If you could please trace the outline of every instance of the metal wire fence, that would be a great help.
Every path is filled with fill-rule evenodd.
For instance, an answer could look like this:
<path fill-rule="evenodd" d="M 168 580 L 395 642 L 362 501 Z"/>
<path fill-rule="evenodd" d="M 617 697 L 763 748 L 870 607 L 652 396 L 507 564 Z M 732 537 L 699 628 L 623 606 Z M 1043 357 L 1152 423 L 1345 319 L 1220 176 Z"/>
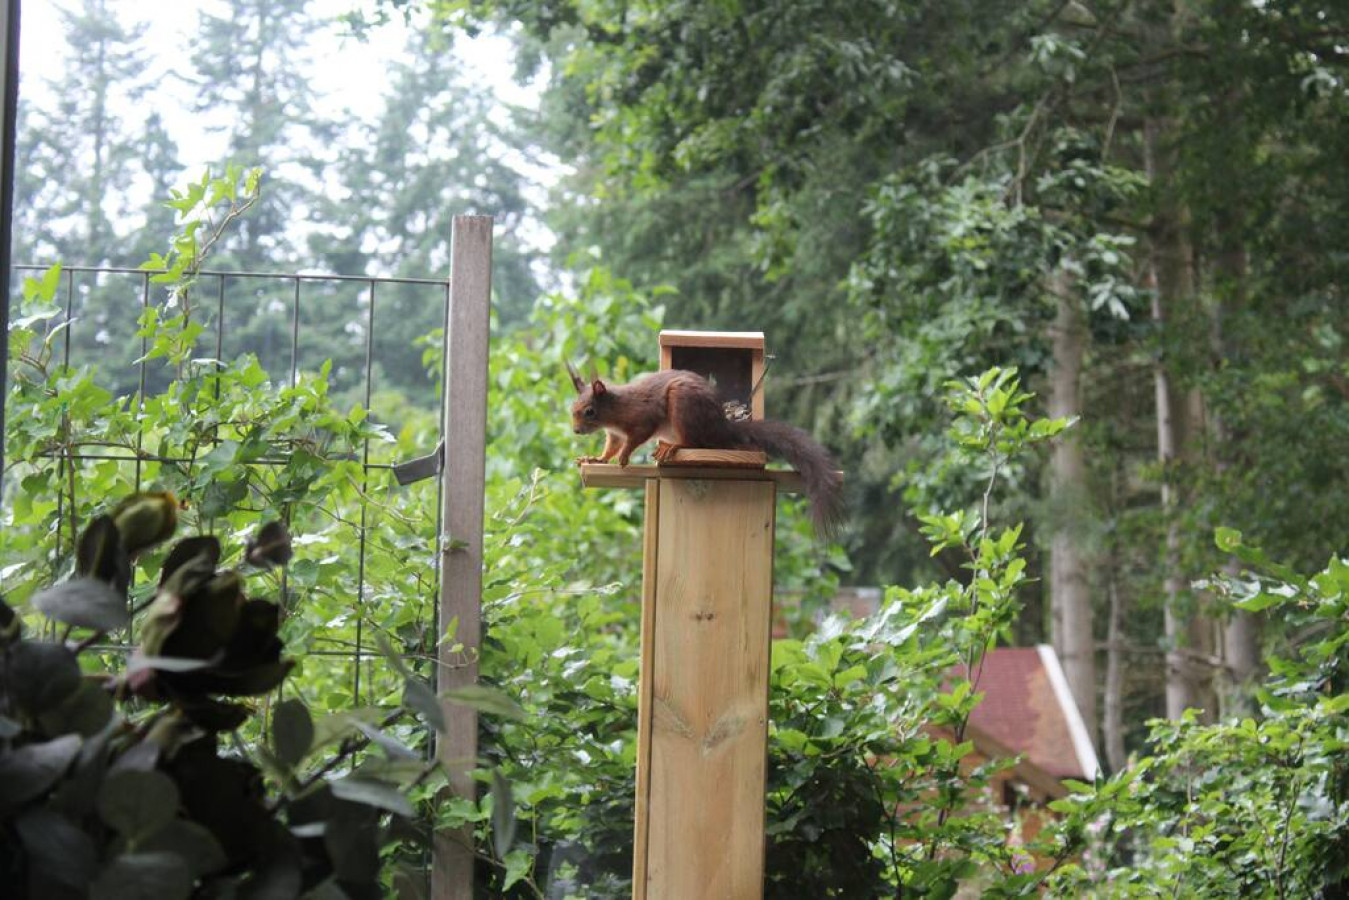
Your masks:
<path fill-rule="evenodd" d="M 384 380 L 399 391 L 398 407 L 411 414 L 438 416 L 444 388 L 444 357 L 431 380 L 410 337 L 445 325 L 450 301 L 450 284 L 444 279 L 267 273 L 252 271 L 207 270 L 198 273 L 194 314 L 202 327 L 197 343 L 198 362 L 219 367 L 244 353 L 255 353 L 263 372 L 284 374 L 284 386 L 295 388 L 303 372 L 316 372 L 326 360 L 331 366 L 328 390 L 335 396 L 370 408 Z M 299 629 L 288 650 L 305 658 L 305 682 L 331 706 L 340 681 L 349 683 L 351 706 L 380 701 L 376 670 L 380 658 L 371 641 L 370 600 L 414 599 L 412 631 L 431 638 L 406 652 L 425 672 L 435 663 L 442 524 L 440 479 L 405 488 L 396 485 L 391 471 L 397 461 L 365 437 L 350 463 L 359 464 L 356 519 L 347 518 L 350 510 L 324 510 L 330 541 L 343 547 L 340 564 L 348 567 L 354 550 L 355 570 L 345 581 L 353 590 L 351 614 Z M 63 367 L 97 362 L 101 387 L 135 405 L 139 424 L 132 441 L 108 447 L 97 440 L 46 452 L 59 483 L 93 466 L 129 467 L 132 489 L 143 490 L 161 467 L 171 466 L 190 475 L 205 455 L 168 456 L 147 445 L 147 436 L 159 425 L 144 416 L 146 398 L 169 387 L 173 373 L 149 358 L 150 345 L 140 324 L 152 304 L 155 270 L 99 266 L 64 266 L 59 296 L 63 311 L 48 326 L 61 329 L 58 356 Z M 412 491 L 417 511 L 393 541 L 381 540 L 371 525 L 381 506 L 373 498 Z M 63 491 L 58 496 L 49 554 L 55 577 L 71 556 L 76 514 Z M 136 645 L 130 630 L 123 639 L 96 646 L 117 667 Z M 293 609 L 291 576 L 283 573 L 277 586 L 283 611 Z M 286 458 L 265 456 L 246 463 L 260 470 L 286 465 Z M 336 664 L 348 672 L 344 679 L 317 670 Z M 18 273 L 43 272 L 46 266 L 17 265 Z M 149 584 L 133 588 L 133 601 L 150 590 Z M 391 573 L 411 583 L 390 584 Z"/>
<path fill-rule="evenodd" d="M 263 573 L 248 593 L 279 599 L 286 655 L 301 662 L 299 674 L 281 685 L 314 708 L 340 713 L 334 734 L 359 715 L 393 730 L 390 707 L 404 708 L 405 671 L 417 669 L 441 691 L 434 734 L 416 723 L 396 726 L 396 735 L 434 755 L 448 779 L 435 801 L 476 799 L 477 711 L 446 696 L 477 682 L 482 586 L 485 455 L 493 218 L 470 215 L 453 219 L 450 279 L 206 270 L 194 274 L 191 291 L 155 297 L 157 270 L 67 265 L 54 286 L 44 275 L 40 310 L 23 315 L 38 361 L 23 350 L 5 373 L 6 432 L 22 439 L 10 443 L 0 485 L 6 526 L 0 536 L 0 589 L 17 601 L 71 572 L 81 522 L 132 491 L 167 488 L 199 492 L 201 500 L 179 532 L 212 532 L 236 550 L 259 523 L 279 515 L 289 522 L 297 553 L 281 574 Z M 404 879 L 425 878 L 436 898 L 471 898 L 474 880 L 474 827 L 428 828 L 429 851 L 398 850 Z M 97 659 L 110 670 L 123 667 L 138 641 L 132 627 L 99 645 Z M 152 599 L 155 569 L 146 564 L 129 592 L 133 612 Z M 258 420 L 259 412 L 276 423 L 255 440 L 238 427 Z M 264 698 L 262 713 L 243 727 L 257 738 L 272 698 Z M 19 265 L 14 280 L 48 267 Z M 168 314 L 169 345 L 156 320 Z M 396 465 L 407 455 L 421 457 L 413 467 Z M 426 477 L 407 485 L 413 468 Z"/>

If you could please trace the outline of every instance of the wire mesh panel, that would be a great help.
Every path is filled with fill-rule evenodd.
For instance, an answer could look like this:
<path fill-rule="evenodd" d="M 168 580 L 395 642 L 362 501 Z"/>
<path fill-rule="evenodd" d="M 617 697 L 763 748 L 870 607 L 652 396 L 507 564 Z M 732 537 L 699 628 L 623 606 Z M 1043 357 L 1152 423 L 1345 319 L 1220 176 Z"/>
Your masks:
<path fill-rule="evenodd" d="M 453 281 L 196 270 L 186 254 L 170 270 L 21 266 L 20 317 L 6 337 L 16 352 L 5 393 L 10 459 L 0 490 L 0 592 L 35 627 L 74 650 L 95 683 L 131 702 L 120 726 L 149 727 L 164 710 L 142 708 L 134 696 L 174 701 L 173 726 L 231 734 L 234 753 L 264 768 L 295 766 L 280 756 L 283 743 L 295 750 L 297 707 L 277 702 L 298 692 L 316 720 L 298 758 L 328 745 L 337 749 L 300 782 L 311 787 L 348 761 L 358 777 L 332 782 L 333 795 L 369 780 L 416 790 L 437 770 L 446 777 L 429 814 L 476 799 L 476 695 L 480 616 L 492 218 L 461 215 L 452 233 Z M 416 862 L 438 897 L 473 896 L 472 822 L 423 830 L 417 842 L 381 833 L 380 856 Z M 94 618 L 58 614 L 51 605 L 91 591 L 101 579 L 115 586 Z M 43 619 L 26 603 L 41 589 L 77 574 L 90 580 L 65 583 L 34 601 L 54 618 Z M 214 700 L 211 695 L 258 696 L 255 709 Z M 197 683 L 215 686 L 190 698 L 180 674 Z M 129 617 L 106 608 L 126 593 Z M 433 735 L 408 715 L 413 711 L 438 731 Z M 286 531 L 295 554 L 277 552 Z M 399 883 L 417 880 L 403 865 Z M 129 511 L 116 504 L 139 493 Z M 367 744 L 385 752 L 352 754 Z"/>
<path fill-rule="evenodd" d="M 399 487 L 390 470 L 399 457 L 429 451 L 438 441 L 444 360 L 435 329 L 445 321 L 450 289 L 444 280 L 203 271 L 188 295 L 166 295 L 153 270 L 66 266 L 42 324 L 45 347 L 14 361 L 10 376 L 21 388 L 6 398 L 21 436 L 26 422 L 33 434 L 14 443 L 4 485 L 8 522 L 0 546 L 4 591 L 16 602 L 70 572 L 76 535 L 90 517 L 134 490 L 171 490 L 183 503 L 179 534 L 212 533 L 236 555 L 252 527 L 272 517 L 289 522 L 297 553 L 291 566 L 252 585 L 252 592 L 279 600 L 285 618 L 282 635 L 301 669 L 282 689 L 300 692 L 314 709 L 346 710 L 396 704 L 402 681 L 379 658 L 376 642 L 384 639 L 430 676 L 436 652 L 436 601 L 439 581 L 440 487 L 437 479 Z M 98 646 L 102 664 L 116 670 L 136 645 L 134 629 Z M 143 560 L 130 597 L 133 607 L 148 602 L 153 586 L 144 573 L 157 570 L 159 558 Z M 18 266 L 20 277 L 41 275 L 46 267 Z"/>

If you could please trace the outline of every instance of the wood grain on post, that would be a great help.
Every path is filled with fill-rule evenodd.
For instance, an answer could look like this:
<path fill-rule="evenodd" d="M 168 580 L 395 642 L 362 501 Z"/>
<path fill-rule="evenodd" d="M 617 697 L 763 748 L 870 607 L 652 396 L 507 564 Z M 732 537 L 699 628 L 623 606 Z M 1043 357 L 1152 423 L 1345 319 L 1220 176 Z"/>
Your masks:
<path fill-rule="evenodd" d="M 662 477 L 647 486 L 648 498 L 658 491 L 658 503 L 648 504 L 642 645 L 634 873 L 634 897 L 652 900 L 748 900 L 763 897 L 764 813 L 775 481 L 717 481 Z"/>
<path fill-rule="evenodd" d="M 638 715 L 639 742 L 636 763 L 636 782 L 638 786 L 634 811 L 634 858 L 633 875 L 634 897 L 641 896 L 645 888 L 649 817 L 648 795 L 644 788 L 650 781 L 650 742 L 653 680 L 649 668 L 654 633 L 656 604 L 656 569 L 658 538 L 660 481 L 652 479 L 645 482 L 645 517 L 644 521 L 642 613 L 640 637 L 640 659 Z"/>
<path fill-rule="evenodd" d="M 445 335 L 447 352 L 444 391 L 442 499 L 441 580 L 437 619 L 442 629 L 457 619 L 455 640 L 440 643 L 437 685 L 439 692 L 477 683 L 482 577 L 486 420 L 493 219 L 489 216 L 456 216 L 453 224 L 450 293 Z M 471 707 L 441 701 L 447 730 L 436 742 L 436 752 L 449 774 L 449 795 L 476 800 L 476 786 L 471 776 L 477 757 L 477 714 Z M 434 834 L 431 896 L 436 900 L 470 900 L 473 895 L 473 837 L 471 828 Z M 463 645 L 462 653 L 449 652 L 455 642 Z"/>
<path fill-rule="evenodd" d="M 581 463 L 579 467 L 583 486 L 590 488 L 642 488 L 649 479 L 669 480 L 754 481 L 773 482 L 781 493 L 803 493 L 806 488 L 802 477 L 797 471 L 748 467 L 744 468 L 645 465 L 631 464 L 625 467 L 603 463 Z"/>

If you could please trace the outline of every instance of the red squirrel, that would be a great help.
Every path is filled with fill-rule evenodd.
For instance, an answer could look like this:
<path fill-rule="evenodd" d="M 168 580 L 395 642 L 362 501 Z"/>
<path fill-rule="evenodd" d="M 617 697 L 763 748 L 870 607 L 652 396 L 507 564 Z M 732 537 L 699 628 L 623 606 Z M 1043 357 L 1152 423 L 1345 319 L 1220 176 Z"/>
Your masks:
<path fill-rule="evenodd" d="M 578 396 L 572 407 L 573 432 L 585 435 L 603 429 L 607 435 L 602 455 L 581 457 L 579 463 L 607 462 L 616 455 L 619 466 L 627 466 L 634 451 L 654 437 L 661 441 L 653 456 L 661 462 L 682 447 L 717 449 L 757 449 L 787 462 L 803 476 L 816 528 L 822 536 L 835 533 L 842 513 L 841 479 L 828 451 L 803 430 L 779 421 L 728 421 L 715 388 L 699 374 L 682 370 L 665 370 L 638 377 L 626 385 L 610 385 L 596 377 L 587 384 L 569 364 L 567 370 Z"/>

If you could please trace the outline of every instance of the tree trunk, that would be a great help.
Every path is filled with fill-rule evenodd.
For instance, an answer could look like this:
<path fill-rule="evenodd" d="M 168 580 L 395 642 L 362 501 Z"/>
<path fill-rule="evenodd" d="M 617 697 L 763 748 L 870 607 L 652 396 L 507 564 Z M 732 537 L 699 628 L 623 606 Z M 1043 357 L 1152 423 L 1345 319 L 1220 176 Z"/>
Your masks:
<path fill-rule="evenodd" d="M 1107 651 L 1102 724 L 1104 752 L 1112 773 L 1122 771 L 1127 762 L 1125 747 L 1123 706 L 1125 693 L 1126 611 L 1127 598 L 1119 583 L 1120 560 L 1118 551 L 1119 543 L 1117 536 L 1112 536 L 1110 550 L 1105 570 L 1108 605 Z M 1118 516 L 1121 505 L 1119 496 L 1122 479 L 1121 465 L 1118 457 L 1111 483 L 1111 503 L 1112 515 Z"/>
<path fill-rule="evenodd" d="M 1112 772 L 1120 772 L 1127 762 L 1125 749 L 1123 705 L 1125 684 L 1124 671 L 1126 638 L 1125 631 L 1125 601 L 1113 568 L 1107 575 L 1107 590 L 1109 605 L 1109 615 L 1107 637 L 1107 656 L 1104 691 L 1103 731 L 1105 756 Z"/>
<path fill-rule="evenodd" d="M 1090 735 L 1096 734 L 1096 682 L 1091 598 L 1086 555 L 1080 542 L 1089 506 L 1085 461 L 1077 429 L 1066 431 L 1056 443 L 1051 460 L 1050 489 L 1053 520 L 1050 554 L 1050 592 L 1053 626 L 1053 646 L 1062 663 L 1066 679 Z M 1075 294 L 1070 276 L 1062 269 L 1052 277 L 1052 291 L 1058 304 L 1053 343 L 1053 369 L 1051 379 L 1050 414 L 1054 418 L 1081 416 L 1080 378 L 1087 337 L 1080 300 Z"/>
<path fill-rule="evenodd" d="M 1162 502 L 1166 525 L 1164 560 L 1165 632 L 1167 643 L 1167 716 L 1177 719 L 1187 708 L 1196 707 L 1210 715 L 1216 710 L 1211 695 L 1212 682 L 1213 628 L 1185 587 L 1187 579 L 1181 567 L 1181 528 L 1178 513 L 1182 501 L 1177 470 L 1180 460 L 1193 457 L 1194 441 L 1204 408 L 1196 390 L 1177 393 L 1172 374 L 1172 354 L 1187 346 L 1185 322 L 1196 304 L 1193 258 L 1190 242 L 1188 209 L 1177 198 L 1172 169 L 1171 125 L 1165 118 L 1152 117 L 1145 124 L 1146 167 L 1154 193 L 1160 200 L 1152 225 L 1150 269 L 1154 286 L 1152 314 L 1163 348 L 1154 371 L 1157 418 L 1158 457 L 1162 470 Z"/>
<path fill-rule="evenodd" d="M 1246 281 L 1248 274 L 1248 259 L 1235 212 L 1216 216 L 1218 234 L 1221 248 L 1216 260 L 1217 300 L 1212 311 L 1211 332 L 1215 364 L 1220 366 L 1231 356 L 1224 324 L 1231 309 L 1244 306 L 1246 299 Z M 1224 699 L 1225 712 L 1241 715 L 1250 711 L 1249 686 L 1260 670 L 1260 619 L 1254 614 L 1241 610 L 1231 610 L 1224 625 L 1221 655 L 1228 683 Z M 1237 449 L 1221 416 L 1212 416 L 1212 423 L 1216 448 L 1216 462 L 1220 475 L 1227 473 L 1238 460 Z M 1238 575 L 1239 567 L 1235 559 L 1229 559 L 1223 566 L 1224 574 Z"/>

